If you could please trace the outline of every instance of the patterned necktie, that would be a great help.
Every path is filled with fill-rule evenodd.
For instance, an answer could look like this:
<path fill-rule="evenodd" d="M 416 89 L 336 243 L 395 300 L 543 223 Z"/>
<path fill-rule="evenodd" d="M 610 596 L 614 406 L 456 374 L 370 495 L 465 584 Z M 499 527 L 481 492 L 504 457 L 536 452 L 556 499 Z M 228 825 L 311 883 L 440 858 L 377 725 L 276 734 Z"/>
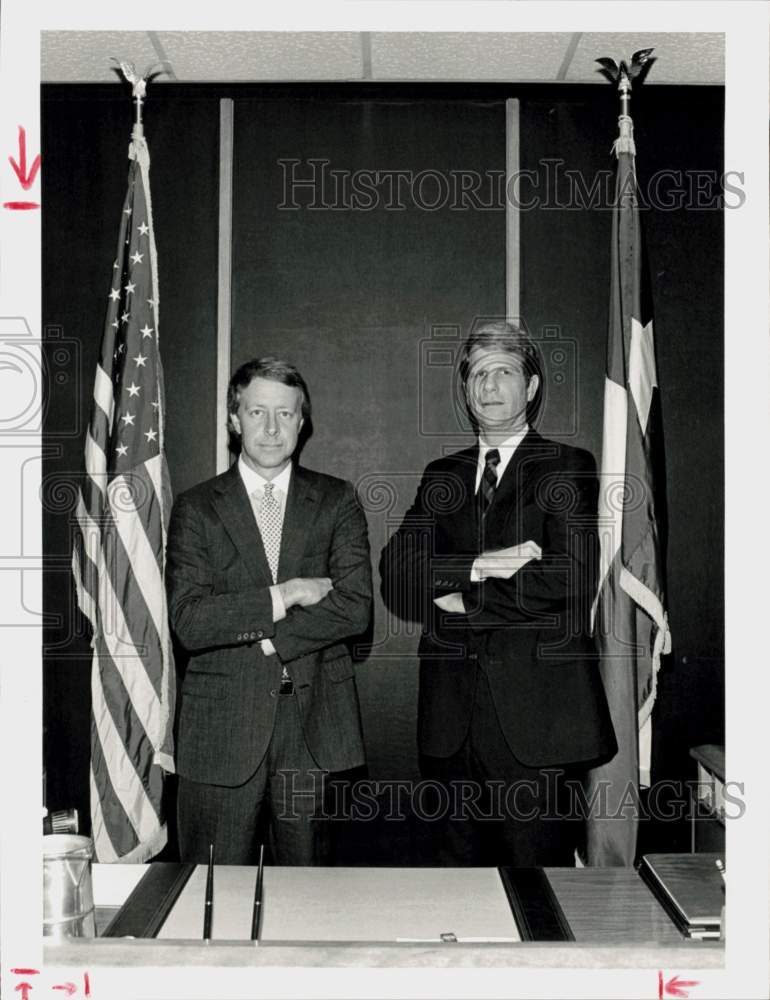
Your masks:
<path fill-rule="evenodd" d="M 479 500 L 481 515 L 483 519 L 486 515 L 492 502 L 497 485 L 497 467 L 500 461 L 500 455 L 498 449 L 491 449 L 486 452 L 485 459 L 485 468 L 481 479 L 479 491 Z"/>
<path fill-rule="evenodd" d="M 277 578 L 280 550 L 282 527 L 282 515 L 281 506 L 274 492 L 274 484 L 270 482 L 265 482 L 262 501 L 259 507 L 258 521 L 263 544 L 274 583 L 277 582 Z"/>

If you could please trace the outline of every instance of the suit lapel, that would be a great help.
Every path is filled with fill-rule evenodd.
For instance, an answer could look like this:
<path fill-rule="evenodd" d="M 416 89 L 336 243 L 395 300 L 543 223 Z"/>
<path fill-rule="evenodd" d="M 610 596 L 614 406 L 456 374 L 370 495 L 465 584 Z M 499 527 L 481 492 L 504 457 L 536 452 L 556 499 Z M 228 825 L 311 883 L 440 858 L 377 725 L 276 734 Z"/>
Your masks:
<path fill-rule="evenodd" d="M 452 486 L 453 493 L 458 484 L 461 494 L 459 505 L 448 517 L 447 534 L 454 539 L 458 551 L 470 552 L 477 549 L 479 533 L 478 505 L 476 499 L 475 481 L 477 472 L 479 447 L 476 445 L 455 455 L 455 466 L 451 472 L 459 478 L 459 483 Z"/>
<path fill-rule="evenodd" d="M 485 521 L 485 534 L 492 539 L 503 527 L 511 510 L 517 505 L 522 503 L 527 496 L 534 488 L 537 477 L 534 473 L 536 461 L 547 456 L 549 446 L 536 431 L 530 429 L 516 449 L 499 483 Z"/>
<path fill-rule="evenodd" d="M 312 533 L 312 524 L 319 508 L 320 493 L 311 475 L 299 466 L 295 466 L 292 471 L 282 530 L 278 578 L 281 582 L 299 575 L 299 569 L 306 544 Z"/>
<path fill-rule="evenodd" d="M 272 584 L 272 577 L 250 500 L 238 470 L 236 461 L 222 478 L 214 496 L 213 505 L 219 516 L 226 531 L 257 584 L 263 586 Z"/>

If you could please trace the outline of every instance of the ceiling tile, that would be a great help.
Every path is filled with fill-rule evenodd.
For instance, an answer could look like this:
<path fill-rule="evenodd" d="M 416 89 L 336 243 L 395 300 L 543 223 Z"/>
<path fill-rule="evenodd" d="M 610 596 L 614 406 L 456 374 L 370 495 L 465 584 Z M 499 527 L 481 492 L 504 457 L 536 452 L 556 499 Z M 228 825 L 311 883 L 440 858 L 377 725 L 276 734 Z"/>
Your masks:
<path fill-rule="evenodd" d="M 635 51 L 654 46 L 656 62 L 651 68 L 644 84 L 723 84 L 725 75 L 724 60 L 724 35 L 717 33 L 640 33 L 636 34 L 602 33 L 585 33 L 581 37 L 565 79 L 571 82 L 595 81 L 602 82 L 603 78 L 597 71 L 595 58 L 604 57 L 628 61 Z"/>
<path fill-rule="evenodd" d="M 173 67 L 178 81 L 340 80 L 362 78 L 361 35 L 355 32 L 159 32 L 157 37 Z"/>
<path fill-rule="evenodd" d="M 119 82 L 119 78 L 112 70 L 111 56 L 123 61 L 133 62 L 137 71 L 143 73 L 151 65 L 159 61 L 159 57 L 147 33 L 142 31 L 125 32 L 89 31 L 45 32 L 41 33 L 41 81 L 46 82 L 97 82 L 102 81 Z"/>
<path fill-rule="evenodd" d="M 654 47 L 657 59 L 647 83 L 724 83 L 724 35 L 703 33 L 633 34 L 611 33 L 570 33 L 378 32 L 370 34 L 371 79 L 415 81 L 444 80 L 486 80 L 518 82 L 549 82 L 563 78 L 568 82 L 603 82 L 594 60 L 598 57 L 628 58 L 637 48 Z M 45 82 L 118 82 L 111 69 L 110 56 L 133 62 L 140 72 L 165 57 L 171 61 L 173 76 L 159 76 L 158 83 L 173 80 L 195 82 L 282 80 L 361 80 L 364 76 L 364 36 L 356 32 L 64 32 L 42 32 L 41 49 L 41 79 Z"/>
<path fill-rule="evenodd" d="M 403 80 L 485 80 L 508 81 L 555 81 L 572 36 L 567 33 L 508 33 L 438 32 L 410 33 L 394 32 L 390 33 L 371 33 L 372 71 L 374 79 Z"/>

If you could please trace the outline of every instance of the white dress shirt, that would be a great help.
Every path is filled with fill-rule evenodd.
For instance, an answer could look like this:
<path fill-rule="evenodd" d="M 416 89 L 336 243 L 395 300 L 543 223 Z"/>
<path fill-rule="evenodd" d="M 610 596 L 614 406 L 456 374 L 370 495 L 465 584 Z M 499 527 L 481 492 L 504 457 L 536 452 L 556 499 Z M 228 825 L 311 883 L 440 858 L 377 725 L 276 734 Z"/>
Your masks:
<path fill-rule="evenodd" d="M 475 492 L 478 492 L 486 464 L 486 455 L 489 450 L 496 448 L 500 455 L 500 460 L 496 468 L 497 481 L 498 485 L 516 449 L 528 432 L 528 426 L 497 445 L 491 445 L 486 443 L 480 434 L 479 437 L 479 452 L 477 468 Z M 482 579 L 474 561 L 471 571 L 471 582 L 478 582 Z"/>
<path fill-rule="evenodd" d="M 252 500 L 252 504 L 258 529 L 259 524 L 256 512 L 263 496 L 266 479 L 247 465 L 241 453 L 238 460 L 238 470 L 248 494 Z M 285 513 L 292 468 L 291 461 L 272 481 L 274 489 L 273 494 L 280 506 L 282 521 Z M 271 597 L 274 623 L 286 617 L 286 609 L 278 584 L 274 584 L 269 588 Z M 265 655 L 274 655 L 276 651 L 270 639 L 263 639 L 260 644 Z"/>
<path fill-rule="evenodd" d="M 488 451 L 496 448 L 500 455 L 500 461 L 496 469 L 498 485 L 516 449 L 528 432 L 528 426 L 506 439 L 502 443 L 495 445 L 487 444 L 479 434 L 479 452 L 475 488 L 475 492 L 478 492 L 482 477 L 485 469 L 486 461 L 485 456 Z"/>

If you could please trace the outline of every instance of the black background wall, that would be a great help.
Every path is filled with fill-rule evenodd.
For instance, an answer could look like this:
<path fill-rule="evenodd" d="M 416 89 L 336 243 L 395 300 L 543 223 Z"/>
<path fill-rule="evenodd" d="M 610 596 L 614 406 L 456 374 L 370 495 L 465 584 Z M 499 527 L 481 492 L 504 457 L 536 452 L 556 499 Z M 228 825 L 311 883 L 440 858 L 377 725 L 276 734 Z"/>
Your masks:
<path fill-rule="evenodd" d="M 168 459 L 175 493 L 215 473 L 215 386 L 219 97 L 235 98 L 232 364 L 271 352 L 294 359 L 309 380 L 314 407 L 314 433 L 303 454 L 304 463 L 356 481 L 367 510 L 375 565 L 380 548 L 412 497 L 420 471 L 431 457 L 464 443 L 468 434 L 452 398 L 452 358 L 466 329 L 477 317 L 502 315 L 505 309 L 505 211 L 499 180 L 505 168 L 505 97 L 519 97 L 521 114 L 522 199 L 539 203 L 521 212 L 522 317 L 545 351 L 548 399 L 541 429 L 600 453 L 609 266 L 611 145 L 616 129 L 616 99 L 610 87 L 425 86 L 156 86 L 146 111 L 161 292 L 161 346 L 166 370 Z M 661 671 L 656 711 L 655 778 L 690 777 L 687 747 L 723 738 L 723 596 L 722 225 L 713 178 L 722 172 L 723 92 L 717 88 L 648 87 L 634 101 L 640 187 L 658 202 L 643 212 L 653 281 L 658 367 L 665 430 L 669 512 L 669 604 L 674 650 Z M 49 399 L 45 469 L 45 720 L 49 808 L 77 805 L 87 815 L 89 651 L 67 573 L 75 483 L 82 467 L 82 445 L 126 174 L 131 105 L 117 87 L 43 87 L 43 311 L 51 358 L 62 341 L 75 340 L 65 378 Z M 378 779 L 416 776 L 416 635 L 377 603 L 371 649 L 360 650 L 359 681 L 370 769 Z M 398 199 L 387 183 L 375 184 L 354 210 L 345 206 L 344 188 L 354 171 L 427 172 L 419 186 L 403 181 Z M 475 195 L 458 195 L 461 174 L 480 177 Z M 694 171 L 702 175 L 700 201 L 712 208 L 692 206 Z M 288 177 L 315 184 L 286 186 Z"/>

